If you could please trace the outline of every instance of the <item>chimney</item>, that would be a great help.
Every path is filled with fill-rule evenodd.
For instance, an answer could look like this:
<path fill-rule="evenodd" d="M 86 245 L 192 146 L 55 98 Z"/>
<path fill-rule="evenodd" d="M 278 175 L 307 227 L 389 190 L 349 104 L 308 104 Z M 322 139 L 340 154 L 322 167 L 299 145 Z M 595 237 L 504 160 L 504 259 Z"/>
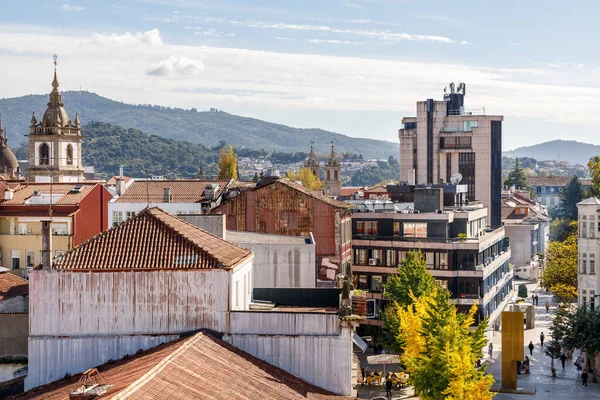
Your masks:
<path fill-rule="evenodd" d="M 124 193 L 125 189 L 125 180 L 123 176 L 123 167 L 121 166 L 120 168 L 119 175 L 116 179 L 116 193 L 119 197 L 120 196 Z"/>
<path fill-rule="evenodd" d="M 41 251 L 42 265 L 43 269 L 50 270 L 52 267 L 52 244 L 51 223 L 50 219 L 49 220 L 41 221 L 42 223 L 42 253 Z"/>
<path fill-rule="evenodd" d="M 205 186 L 204 198 L 207 200 L 214 200 L 215 192 L 214 188 L 211 183 Z"/>
<path fill-rule="evenodd" d="M 12 200 L 13 198 L 14 192 L 12 190 L 8 189 L 6 189 L 4 199 L 7 200 Z"/>
<path fill-rule="evenodd" d="M 163 203 L 170 203 L 172 200 L 171 191 L 170 193 L 170 188 L 164 188 Z"/>

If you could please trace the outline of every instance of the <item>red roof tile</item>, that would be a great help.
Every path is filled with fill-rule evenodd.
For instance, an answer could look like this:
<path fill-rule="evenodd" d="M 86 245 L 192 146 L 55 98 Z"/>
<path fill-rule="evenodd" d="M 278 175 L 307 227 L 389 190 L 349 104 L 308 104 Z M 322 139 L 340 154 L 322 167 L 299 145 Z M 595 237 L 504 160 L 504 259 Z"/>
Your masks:
<path fill-rule="evenodd" d="M 106 186 L 115 186 L 117 181 L 117 178 L 119 178 L 119 176 L 113 176 L 106 182 Z M 126 183 L 132 180 L 133 178 L 125 176 L 122 177 L 125 182 Z"/>
<path fill-rule="evenodd" d="M 55 204 L 58 205 L 76 205 L 93 190 L 95 186 L 100 184 L 95 182 L 80 182 L 78 183 L 53 183 L 52 185 L 48 183 L 25 183 L 20 185 L 13 189 L 13 199 L 9 200 L 1 200 L 0 205 L 23 205 L 38 192 L 45 195 L 49 195 L 52 190 L 53 196 L 62 195 Z M 77 186 L 81 186 L 79 191 L 72 190 Z"/>
<path fill-rule="evenodd" d="M 118 203 L 146 203 L 149 197 L 150 203 L 162 203 L 164 198 L 164 188 L 170 189 L 171 199 L 171 203 L 195 203 L 207 200 L 205 196 L 206 185 L 217 184 L 218 188 L 214 194 L 215 198 L 219 197 L 228 184 L 229 180 L 190 180 L 134 181 L 116 201 Z"/>
<path fill-rule="evenodd" d="M 143 211 L 133 218 L 88 240 L 76 248 L 61 255 L 54 263 L 54 268 L 66 270 L 110 270 L 135 269 L 139 270 L 158 269 L 190 269 L 231 268 L 251 256 L 252 253 L 183 221 L 157 208 L 151 208 Z"/>
<path fill-rule="evenodd" d="M 112 364 L 106 364 L 98 368 L 103 381 L 114 386 L 100 398 L 112 397 L 117 395 L 121 398 L 144 400 L 157 399 L 171 400 L 176 399 L 250 400 L 263 399 L 275 400 L 306 399 L 320 400 L 345 398 L 330 393 L 242 351 L 223 341 L 201 332 L 188 339 L 170 343 L 127 360 L 122 360 Z M 30 391 L 19 399 L 45 399 L 50 400 L 67 399 L 69 391 L 76 385 L 79 375 L 68 380 L 56 382 L 36 391 Z"/>
<path fill-rule="evenodd" d="M 28 281 L 9 272 L 0 272 L 0 301 L 6 300 L 14 297 L 23 296 L 28 294 Z"/>

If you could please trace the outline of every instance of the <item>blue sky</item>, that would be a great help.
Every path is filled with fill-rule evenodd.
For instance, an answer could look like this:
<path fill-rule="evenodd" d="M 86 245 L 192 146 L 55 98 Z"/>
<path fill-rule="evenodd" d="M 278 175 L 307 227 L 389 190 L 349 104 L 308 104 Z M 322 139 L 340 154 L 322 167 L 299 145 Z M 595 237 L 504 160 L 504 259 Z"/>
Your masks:
<path fill-rule="evenodd" d="M 589 0 L 566 3 L 555 0 L 538 1 L 402 0 L 203 1 L 199 0 L 58 1 L 26 1 L 5 3 L 0 18 L 0 60 L 4 71 L 0 78 L 4 98 L 48 91 L 54 52 L 58 54 L 61 89 L 86 89 L 116 100 L 134 103 L 149 103 L 203 110 L 214 107 L 234 113 L 299 127 L 319 127 L 354 136 L 396 140 L 402 116 L 414 115 L 415 101 L 440 97 L 448 81 L 467 81 L 467 108 L 486 108 L 488 113 L 505 115 L 504 148 L 508 149 L 552 139 L 572 139 L 600 144 L 594 127 L 600 122 L 599 57 L 595 44 L 600 2 Z"/>

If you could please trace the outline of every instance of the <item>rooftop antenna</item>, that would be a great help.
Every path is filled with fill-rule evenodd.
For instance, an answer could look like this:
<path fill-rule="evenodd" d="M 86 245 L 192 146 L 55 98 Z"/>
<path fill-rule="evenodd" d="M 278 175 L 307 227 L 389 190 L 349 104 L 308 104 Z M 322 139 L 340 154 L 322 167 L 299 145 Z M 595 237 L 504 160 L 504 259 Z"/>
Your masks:
<path fill-rule="evenodd" d="M 146 179 L 146 189 L 147 207 L 145 208 L 149 208 L 150 201 L 149 196 L 149 186 L 148 169 L 143 167 L 142 172 L 145 173 Z"/>

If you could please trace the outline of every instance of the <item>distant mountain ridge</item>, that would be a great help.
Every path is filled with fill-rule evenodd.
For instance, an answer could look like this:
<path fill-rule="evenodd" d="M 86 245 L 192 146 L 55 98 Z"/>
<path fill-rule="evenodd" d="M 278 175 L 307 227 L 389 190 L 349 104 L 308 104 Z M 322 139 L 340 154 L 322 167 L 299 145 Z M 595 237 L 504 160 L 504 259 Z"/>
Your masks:
<path fill-rule="evenodd" d="M 568 140 L 555 140 L 530 146 L 522 147 L 509 151 L 503 152 L 503 156 L 515 158 L 516 157 L 530 157 L 540 161 L 550 160 L 563 161 L 567 161 L 572 164 L 580 164 L 586 166 L 590 158 L 596 155 L 600 155 L 600 145 L 591 144 Z"/>
<path fill-rule="evenodd" d="M 83 125 L 93 121 L 108 123 L 138 130 L 165 138 L 211 146 L 216 146 L 222 140 L 237 147 L 241 146 L 258 150 L 292 152 L 308 152 L 311 140 L 315 141 L 315 151 L 330 153 L 333 138 L 337 153 L 346 152 L 361 154 L 366 158 L 386 159 L 391 155 L 398 158 L 399 144 L 385 141 L 352 137 L 319 129 L 300 129 L 231 114 L 220 111 L 197 111 L 146 105 L 132 105 L 112 100 L 90 92 L 82 91 L 67 91 L 62 93 L 65 106 L 70 118 L 74 119 L 77 111 Z M 29 95 L 20 97 L 0 99 L 0 111 L 4 126 L 8 128 L 9 146 L 16 147 L 25 140 L 24 135 L 29 133 L 29 123 L 33 110 L 39 120 L 47 107 L 48 95 Z"/>

